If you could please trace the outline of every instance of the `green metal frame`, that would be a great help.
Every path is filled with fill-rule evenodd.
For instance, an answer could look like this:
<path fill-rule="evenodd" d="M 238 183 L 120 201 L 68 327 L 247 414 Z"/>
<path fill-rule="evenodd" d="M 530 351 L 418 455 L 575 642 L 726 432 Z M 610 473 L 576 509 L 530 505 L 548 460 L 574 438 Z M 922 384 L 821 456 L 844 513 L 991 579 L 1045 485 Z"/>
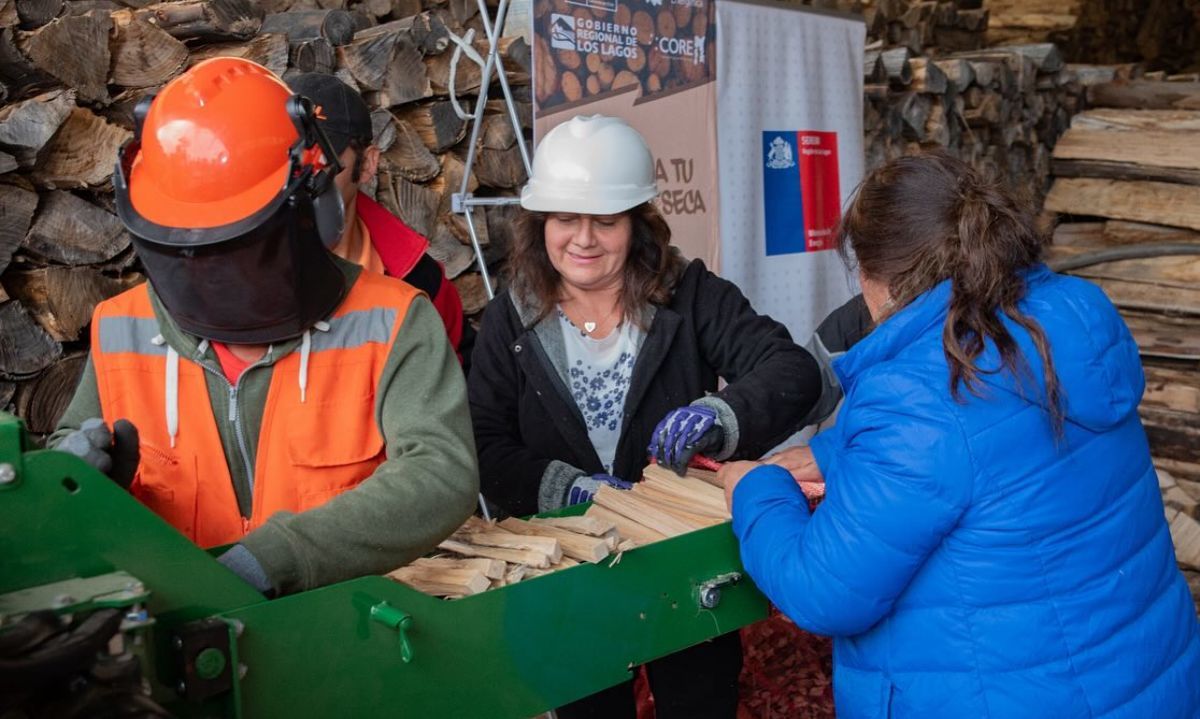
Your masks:
<path fill-rule="evenodd" d="M 140 580 L 151 594 L 145 605 L 154 619 L 156 696 L 182 715 L 269 716 L 379 716 L 528 717 L 631 678 L 630 668 L 766 617 L 768 603 L 748 579 L 722 589 L 715 608 L 702 608 L 718 597 L 702 590 L 708 581 L 742 572 L 734 537 L 726 524 L 633 550 L 600 565 L 587 564 L 454 601 L 437 599 L 381 577 L 369 577 L 268 601 L 110 481 L 73 456 L 51 451 L 23 452 L 20 426 L 11 418 L 0 416 L 0 462 L 13 464 L 18 477 L 0 489 L 0 595 L 61 581 L 124 571 Z M 186 706 L 167 688 L 176 685 L 166 643 L 173 626 L 203 617 L 220 617 L 230 625 L 234 690 L 204 706 Z"/>

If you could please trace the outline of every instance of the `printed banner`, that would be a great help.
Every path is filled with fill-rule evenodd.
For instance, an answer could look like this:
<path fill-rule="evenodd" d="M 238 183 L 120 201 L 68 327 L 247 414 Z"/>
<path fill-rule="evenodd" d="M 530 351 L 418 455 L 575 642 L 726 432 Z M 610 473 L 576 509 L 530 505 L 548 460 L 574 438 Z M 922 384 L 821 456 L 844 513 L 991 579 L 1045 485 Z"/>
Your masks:
<path fill-rule="evenodd" d="M 718 59 L 717 104 L 721 210 L 720 274 L 739 285 L 757 310 L 785 323 L 796 341 L 805 343 L 821 319 L 856 293 L 854 280 L 833 248 L 841 209 L 863 176 L 862 96 L 862 60 L 866 29 L 861 18 L 776 4 L 723 0 L 717 5 Z"/>
<path fill-rule="evenodd" d="M 701 258 L 714 265 L 718 258 L 718 223 L 715 88 L 715 23 L 712 0 L 537 0 L 534 6 L 535 141 L 560 122 L 578 114 L 602 114 L 622 117 L 645 137 L 656 160 L 655 168 L 660 192 L 657 202 L 672 230 L 673 242 L 688 257 Z"/>
<path fill-rule="evenodd" d="M 762 135 L 765 160 L 763 164 L 763 206 L 766 236 L 766 256 L 832 249 L 834 245 L 834 234 L 840 215 L 837 143 L 837 133 L 812 131 L 764 131 Z"/>

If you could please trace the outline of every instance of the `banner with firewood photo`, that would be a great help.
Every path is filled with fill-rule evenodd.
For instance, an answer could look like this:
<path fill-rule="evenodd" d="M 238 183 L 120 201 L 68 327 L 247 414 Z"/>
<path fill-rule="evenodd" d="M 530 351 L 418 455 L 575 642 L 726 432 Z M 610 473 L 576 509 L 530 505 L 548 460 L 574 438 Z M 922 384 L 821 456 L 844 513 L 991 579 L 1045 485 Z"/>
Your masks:
<path fill-rule="evenodd" d="M 839 214 L 863 175 L 863 56 L 866 28 L 861 18 L 768 2 L 722 0 L 717 6 L 717 99 L 720 214 L 720 273 L 740 286 L 756 309 L 785 323 L 796 340 L 804 342 L 823 318 L 858 290 L 834 247 Z"/>
<path fill-rule="evenodd" d="M 672 230 L 673 242 L 689 258 L 700 258 L 715 266 L 718 259 L 718 216 L 716 179 L 715 42 L 714 0 L 536 0 L 534 5 L 535 135 L 539 138 L 556 125 L 576 115 L 606 114 L 623 118 L 645 137 L 654 155 L 660 193 L 657 202 Z"/>

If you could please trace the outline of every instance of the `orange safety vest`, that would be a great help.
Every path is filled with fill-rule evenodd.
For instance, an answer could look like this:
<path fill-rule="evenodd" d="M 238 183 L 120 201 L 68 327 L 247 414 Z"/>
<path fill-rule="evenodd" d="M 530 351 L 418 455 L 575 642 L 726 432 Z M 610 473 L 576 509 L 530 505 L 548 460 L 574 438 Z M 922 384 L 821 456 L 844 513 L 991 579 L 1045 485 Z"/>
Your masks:
<path fill-rule="evenodd" d="M 92 358 L 105 422 L 126 418 L 139 430 L 141 458 L 131 489 L 134 496 L 201 547 L 234 543 L 278 511 L 306 511 L 361 483 L 385 460 L 384 441 L 376 420 L 376 392 L 386 361 L 411 303 L 420 291 L 398 280 L 363 271 L 323 331 L 312 329 L 307 368 L 302 367 L 300 347 L 275 362 L 264 408 L 255 456 L 252 513 L 247 520 L 240 513 L 206 384 L 208 371 L 190 358 L 178 356 L 177 397 L 168 395 L 170 361 L 145 283 L 97 305 L 92 326 Z M 177 401 L 175 437 L 169 432 L 167 402 Z M 301 395 L 301 371 L 306 368 L 307 386 Z"/>

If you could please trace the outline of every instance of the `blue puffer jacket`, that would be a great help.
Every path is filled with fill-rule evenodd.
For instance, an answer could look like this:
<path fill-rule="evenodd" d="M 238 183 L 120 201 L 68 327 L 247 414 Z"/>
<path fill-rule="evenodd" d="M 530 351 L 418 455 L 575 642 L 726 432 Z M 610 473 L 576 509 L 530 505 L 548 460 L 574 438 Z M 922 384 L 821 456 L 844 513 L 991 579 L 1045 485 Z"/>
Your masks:
<path fill-rule="evenodd" d="M 1041 362 L 1027 333 L 1008 323 L 1031 368 L 1023 388 L 1011 373 L 986 374 L 983 399 L 964 391 L 961 403 L 951 399 L 941 335 L 950 289 L 944 282 L 886 321 L 835 365 L 847 395 L 837 426 L 813 440 L 813 451 L 827 482 L 827 498 L 813 515 L 787 472 L 769 465 L 749 472 L 735 491 L 733 517 L 745 565 L 763 591 L 799 626 L 836 638 L 834 688 L 839 719 L 1089 717 L 1155 719 L 1200 717 L 1200 631 L 1186 584 L 1177 568 L 1148 446 L 1135 408 L 1145 387 L 1136 346 L 1112 305 L 1096 286 L 1037 267 L 1025 273 L 1029 291 L 1020 307 L 1044 328 L 1065 396 L 1066 430 L 1058 442 L 1039 398 L 1044 396 Z M 1000 362 L 993 347 L 980 366 L 995 369 Z"/>

